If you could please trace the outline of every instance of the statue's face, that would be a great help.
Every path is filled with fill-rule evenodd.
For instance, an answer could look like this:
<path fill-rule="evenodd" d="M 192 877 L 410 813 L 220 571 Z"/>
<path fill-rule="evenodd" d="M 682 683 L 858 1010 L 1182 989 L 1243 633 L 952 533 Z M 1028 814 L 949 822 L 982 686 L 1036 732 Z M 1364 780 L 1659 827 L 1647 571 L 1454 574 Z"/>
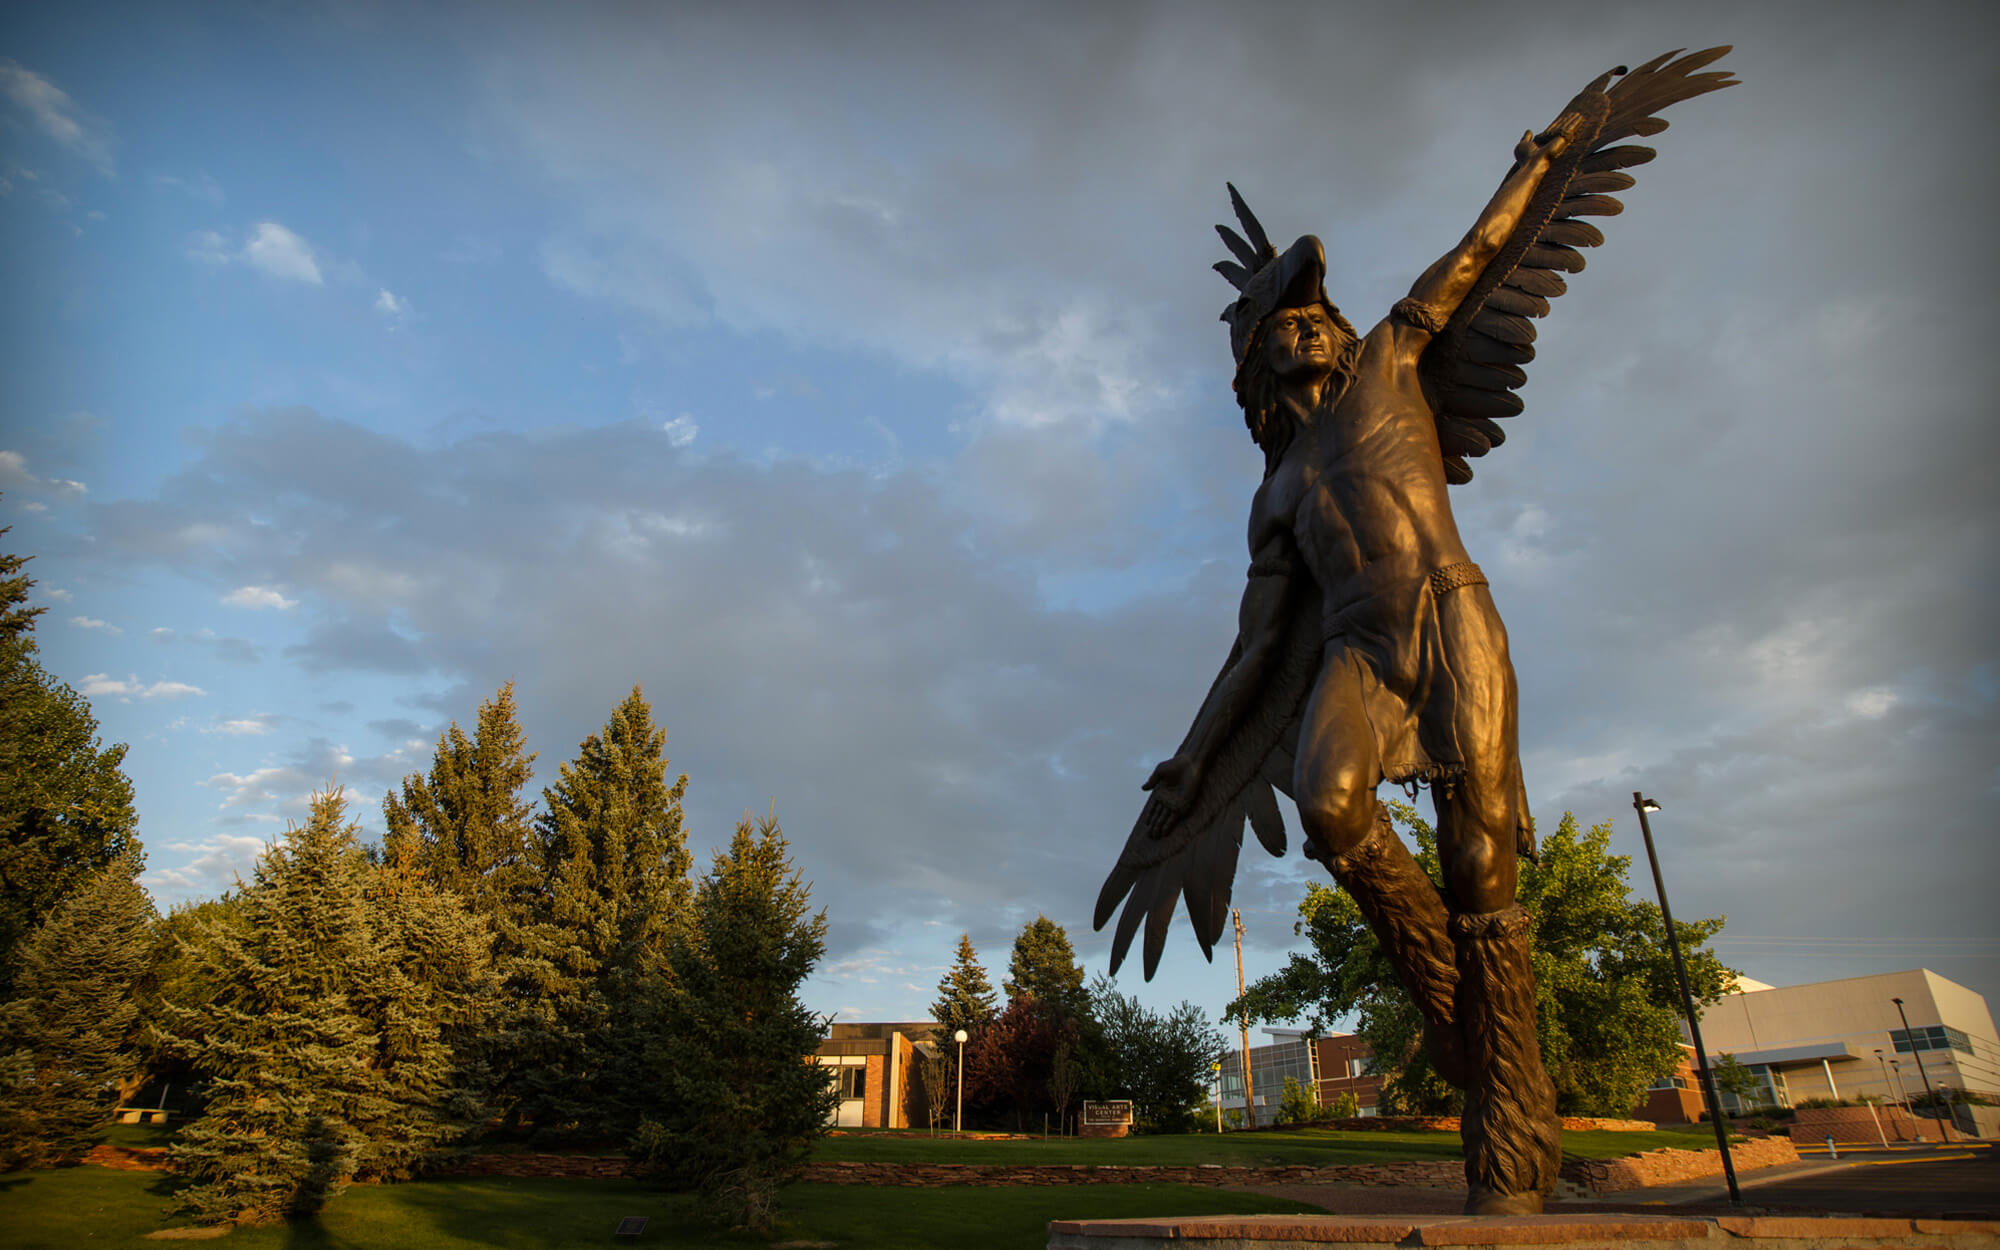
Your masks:
<path fill-rule="evenodd" d="M 1322 303 L 1315 302 L 1310 305 L 1281 309 L 1271 314 L 1266 337 L 1267 360 L 1274 374 L 1283 381 L 1303 380 L 1330 374 L 1337 359 L 1340 331 Z"/>

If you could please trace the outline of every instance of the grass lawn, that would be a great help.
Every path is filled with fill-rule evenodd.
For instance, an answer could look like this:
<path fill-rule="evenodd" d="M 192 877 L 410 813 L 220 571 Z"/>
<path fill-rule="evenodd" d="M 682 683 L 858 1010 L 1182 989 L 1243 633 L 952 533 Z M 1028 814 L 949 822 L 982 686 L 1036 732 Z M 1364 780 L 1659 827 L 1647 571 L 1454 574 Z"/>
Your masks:
<path fill-rule="evenodd" d="M 458 1179 L 350 1188 L 310 1221 L 232 1231 L 216 1241 L 235 1250 L 368 1250 L 630 1246 L 672 1247 L 759 1246 L 791 1240 L 894 1250 L 956 1250 L 967 1245 L 1041 1250 L 1050 1219 L 1263 1212 L 1309 1212 L 1317 1209 L 1284 1200 L 1198 1187 L 1148 1185 L 909 1189 L 821 1185 L 796 1185 L 784 1195 L 784 1223 L 770 1240 L 713 1229 L 694 1220 L 689 1200 L 625 1181 Z M 22 1250 L 63 1250 L 80 1245 L 149 1248 L 178 1243 L 147 1239 L 144 1234 L 187 1223 L 171 1214 L 171 1182 L 161 1175 L 81 1167 L 0 1175 L 0 1246 Z M 648 1229 L 638 1239 L 613 1235 L 620 1217 L 648 1216 Z"/>
<path fill-rule="evenodd" d="M 1461 1158 L 1462 1145 L 1457 1133 L 1429 1131 L 1386 1132 L 1303 1129 L 1246 1133 L 1143 1136 L 1120 1139 L 1065 1138 L 1009 1140 L 934 1138 L 922 1131 L 854 1131 L 824 1140 L 815 1150 L 816 1161 L 1059 1164 L 1190 1165 L 1209 1163 L 1243 1166 L 1313 1165 L 1320 1166 L 1407 1160 L 1448 1160 Z M 1705 1124 L 1652 1132 L 1566 1131 L 1562 1134 L 1565 1156 L 1591 1158 L 1622 1156 L 1662 1147 L 1713 1149 L 1713 1133 Z"/>

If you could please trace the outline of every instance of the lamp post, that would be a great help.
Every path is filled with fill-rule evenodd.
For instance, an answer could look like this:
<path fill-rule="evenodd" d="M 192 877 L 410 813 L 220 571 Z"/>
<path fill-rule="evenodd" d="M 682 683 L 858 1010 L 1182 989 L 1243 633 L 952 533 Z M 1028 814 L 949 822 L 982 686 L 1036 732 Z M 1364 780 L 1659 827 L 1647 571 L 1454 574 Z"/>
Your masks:
<path fill-rule="evenodd" d="M 1658 804 L 1635 791 L 1633 795 L 1633 805 L 1638 815 L 1644 843 L 1660 901 L 1663 919 L 1691 1038 L 1696 1054 L 1704 1098 L 1717 1140 L 1732 1205 L 1741 1205 L 1741 1195 L 1721 1115 L 1721 1108 L 1702 1040 L 1683 958 L 1647 819 L 1648 813 L 1662 810 Z"/>
<path fill-rule="evenodd" d="M 961 1028 L 955 1032 L 954 1038 L 958 1046 L 957 1099 L 954 1116 L 954 1135 L 962 1136 L 963 1068 L 963 1050 L 968 1037 L 967 1031 Z"/>
<path fill-rule="evenodd" d="M 1900 1079 L 1900 1060 L 1891 1059 L 1889 1063 L 1895 1083 L 1899 1099 L 1906 1114 L 1911 1110 L 1906 1090 L 1902 1085 Z"/>
<path fill-rule="evenodd" d="M 1927 1098 L 1930 1099 L 1939 1124 L 1942 1142 L 1950 1142 L 1950 1133 L 1943 1116 L 1942 1106 L 1929 1085 L 1927 1074 L 1921 1056 L 1922 1052 L 1911 1030 L 1901 997 L 1895 997 L 1891 1000 L 1897 1007 L 1904 1026 L 1904 1034 L 1919 1068 L 1920 1078 L 1923 1082 Z"/>
<path fill-rule="evenodd" d="M 1221 1106 L 1222 1094 L 1220 1073 L 1221 1065 L 1219 1061 L 1213 1061 L 1210 1065 L 1216 1084 L 1215 1102 L 1216 1106 L 1216 1126 L 1219 1136 L 1222 1132 L 1222 1113 Z"/>

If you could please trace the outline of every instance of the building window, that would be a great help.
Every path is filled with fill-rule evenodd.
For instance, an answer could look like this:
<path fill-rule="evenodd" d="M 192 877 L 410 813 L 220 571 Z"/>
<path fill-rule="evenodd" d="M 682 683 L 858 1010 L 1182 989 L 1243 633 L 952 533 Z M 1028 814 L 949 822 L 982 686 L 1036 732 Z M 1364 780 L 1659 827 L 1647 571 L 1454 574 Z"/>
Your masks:
<path fill-rule="evenodd" d="M 865 1097 L 866 1085 L 866 1067 L 858 1066 L 845 1066 L 839 1069 L 839 1096 L 843 1099 L 860 1099 Z"/>
<path fill-rule="evenodd" d="M 1969 1036 L 1960 1030 L 1941 1025 L 1924 1027 L 1911 1030 L 1893 1029 L 1888 1032 L 1898 1053 L 1949 1049 L 1960 1051 L 1969 1056 L 1973 1054 Z"/>

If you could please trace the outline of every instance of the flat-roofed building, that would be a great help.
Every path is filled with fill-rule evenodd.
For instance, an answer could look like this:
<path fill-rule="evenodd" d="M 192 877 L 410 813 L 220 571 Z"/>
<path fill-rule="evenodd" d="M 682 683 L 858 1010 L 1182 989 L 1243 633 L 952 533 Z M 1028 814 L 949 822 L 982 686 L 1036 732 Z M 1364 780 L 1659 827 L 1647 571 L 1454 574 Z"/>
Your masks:
<path fill-rule="evenodd" d="M 829 1070 L 829 1080 L 837 1085 L 840 1097 L 830 1121 L 836 1127 L 908 1127 L 925 1122 L 918 1047 L 929 1043 L 939 1028 L 933 1021 L 871 1023 L 834 1023 L 814 1054 L 815 1061 Z"/>
<path fill-rule="evenodd" d="M 1313 1038 L 1303 1029 L 1268 1027 L 1261 1030 L 1272 1040 L 1265 1045 L 1250 1047 L 1253 1106 L 1246 1115 L 1241 1048 L 1231 1050 L 1221 1059 L 1219 1103 L 1223 1110 L 1241 1113 L 1246 1126 L 1270 1125 L 1278 1121 L 1287 1076 L 1297 1081 L 1302 1089 L 1313 1091 L 1320 1106 L 1330 1108 L 1343 1093 L 1354 1093 L 1362 1116 L 1377 1115 L 1382 1082 L 1367 1043 L 1354 1034 L 1339 1033 Z"/>
<path fill-rule="evenodd" d="M 2000 1040 L 1996 1040 L 1993 1017 L 1983 996 L 1924 968 L 1778 988 L 1750 982 L 1702 1011 L 1701 1032 L 1711 1063 L 1728 1053 L 1760 1081 L 1760 1104 L 1791 1106 L 1811 1098 L 1879 1098 L 1892 1103 L 1923 1096 L 1925 1079 L 1933 1090 L 1944 1088 L 2000 1101 Z M 1724 1095 L 1725 1112 L 1744 1110 L 1734 1096 Z"/>

